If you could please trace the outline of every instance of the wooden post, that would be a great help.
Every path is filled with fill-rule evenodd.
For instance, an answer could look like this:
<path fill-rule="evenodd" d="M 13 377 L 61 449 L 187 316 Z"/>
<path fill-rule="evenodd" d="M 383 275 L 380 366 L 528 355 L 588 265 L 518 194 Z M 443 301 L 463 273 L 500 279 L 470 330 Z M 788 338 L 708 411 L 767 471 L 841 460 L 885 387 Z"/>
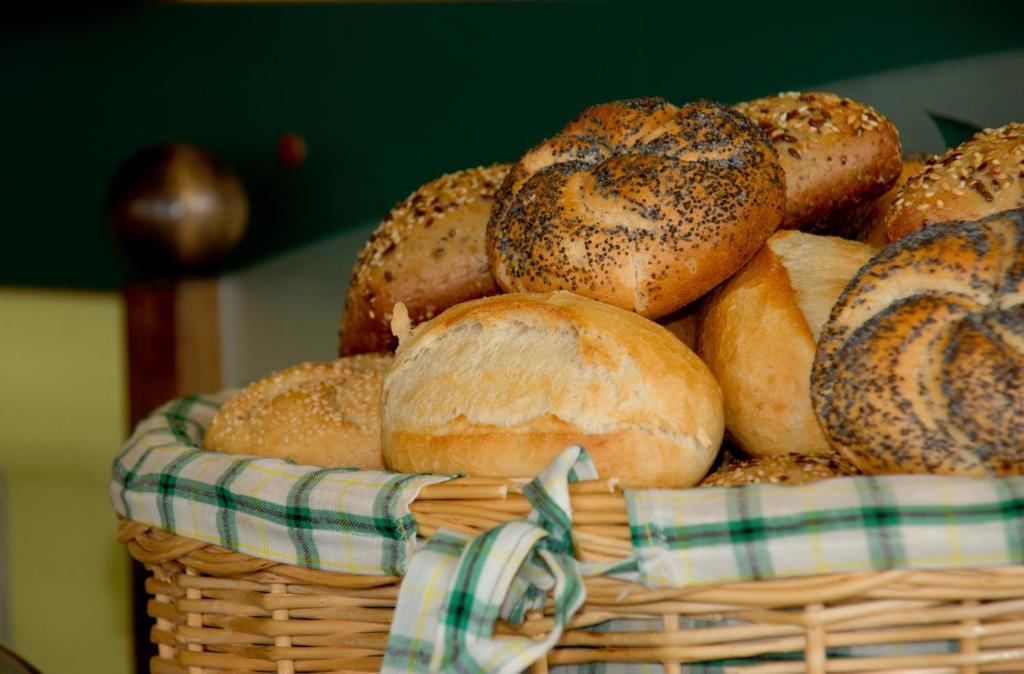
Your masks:
<path fill-rule="evenodd" d="M 176 281 L 167 280 L 125 286 L 122 291 L 126 316 L 130 424 L 132 428 L 154 409 L 173 398 L 196 393 L 213 392 L 221 388 L 221 370 L 218 289 L 218 279 L 185 279 Z M 146 612 L 145 567 L 133 560 L 131 573 L 135 671 L 139 674 L 149 674 L 151 658 L 158 653 L 149 636 L 153 621 Z"/>

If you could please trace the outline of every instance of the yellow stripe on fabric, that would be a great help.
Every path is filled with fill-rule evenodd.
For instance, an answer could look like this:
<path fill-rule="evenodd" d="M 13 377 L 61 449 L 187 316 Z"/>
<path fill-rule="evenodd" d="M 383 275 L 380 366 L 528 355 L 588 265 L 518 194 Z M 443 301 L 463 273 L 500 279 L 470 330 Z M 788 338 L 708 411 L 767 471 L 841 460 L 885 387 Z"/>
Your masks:
<path fill-rule="evenodd" d="M 233 462 L 224 460 L 219 458 L 204 457 L 200 457 L 190 463 L 189 472 L 195 471 L 197 475 L 194 479 L 210 484 L 215 484 L 218 480 L 231 466 Z"/>
<path fill-rule="evenodd" d="M 949 548 L 952 552 L 951 558 L 953 565 L 958 566 L 963 565 L 963 555 L 958 527 L 955 524 L 955 517 L 951 511 L 954 506 L 951 506 L 951 500 L 950 495 L 945 483 L 941 484 L 937 491 L 942 500 L 942 504 L 946 507 L 946 529 Z"/>
<path fill-rule="evenodd" d="M 811 546 L 811 550 L 814 562 L 813 567 L 818 574 L 825 573 L 830 569 L 829 564 L 823 548 L 822 535 L 820 529 L 812 532 L 810 536 Z M 802 498 L 806 512 L 813 512 L 818 507 L 814 498 L 815 491 L 803 485 L 792 487 L 795 494 L 799 494 Z"/>
<path fill-rule="evenodd" d="M 380 575 L 381 571 L 380 566 L 360 564 L 354 562 L 340 561 L 336 561 L 321 556 L 319 567 L 328 570 L 340 571 L 365 575 Z"/>
<path fill-rule="evenodd" d="M 253 554 L 254 556 L 266 558 L 270 551 L 270 544 L 269 537 L 266 530 L 267 522 L 260 518 L 254 518 L 258 535 L 260 540 L 261 546 L 243 544 L 241 535 L 238 544 L 239 549 Z M 296 555 L 293 549 L 291 556 L 292 559 L 296 559 Z"/>
<path fill-rule="evenodd" d="M 481 663 L 483 671 L 493 671 L 497 669 L 498 665 L 506 659 L 511 659 L 510 656 L 525 648 L 529 648 L 530 644 L 526 638 L 513 636 L 505 637 L 500 637 L 496 636 L 492 638 L 492 642 L 500 642 L 503 646 L 495 650 L 491 657 Z M 515 661 L 525 670 L 530 665 L 521 654 Z"/>
<path fill-rule="evenodd" d="M 287 464 L 283 464 L 283 469 L 276 469 L 271 466 L 269 462 L 252 463 L 247 469 L 268 476 L 268 478 L 285 478 L 292 482 L 294 482 L 307 472 L 300 467 Z"/>
<path fill-rule="evenodd" d="M 331 479 L 332 476 L 326 476 L 321 480 L 321 484 L 328 483 L 342 487 L 338 491 L 334 503 L 335 509 L 339 512 L 345 512 L 349 494 L 353 486 L 351 481 L 342 481 Z M 347 567 L 355 567 L 354 554 L 352 547 L 352 537 L 346 535 L 342 540 L 341 550 L 339 555 Z"/>
<path fill-rule="evenodd" d="M 198 512 L 198 505 L 197 501 L 192 500 L 188 501 L 190 515 L 193 528 L 199 530 L 203 530 L 204 528 L 200 520 Z M 214 536 L 220 543 L 219 536 L 211 533 L 207 535 Z M 177 499 L 175 499 L 176 502 L 181 502 Z M 205 536 L 204 538 L 200 540 L 205 540 Z"/>
<path fill-rule="evenodd" d="M 694 567 L 692 558 L 688 554 L 682 557 L 682 570 L 687 584 L 693 583 L 696 577 L 696 571 Z M 685 516 L 686 508 L 682 507 L 676 507 L 672 509 L 674 527 L 675 526 L 681 531 L 688 521 Z"/>
<path fill-rule="evenodd" d="M 971 567 L 981 564 L 1001 565 L 1010 563 L 1005 554 L 1001 553 L 990 553 L 988 554 L 961 554 L 954 556 L 943 556 L 907 557 L 907 568 L 911 570 L 917 567 L 948 567 L 957 566 L 963 568 Z M 958 560 L 955 564 L 953 559 Z"/>
<path fill-rule="evenodd" d="M 249 472 L 259 473 L 263 476 L 256 480 L 252 487 L 247 488 L 244 493 L 254 495 L 272 493 L 268 486 L 272 484 L 276 479 L 274 475 L 268 475 L 257 467 L 251 464 L 246 470 L 247 474 Z"/>
<path fill-rule="evenodd" d="M 378 473 L 373 473 L 374 477 L 371 479 L 360 479 L 360 476 L 366 474 L 366 472 L 343 472 L 324 476 L 321 480 L 321 484 L 337 484 L 352 487 L 361 487 L 370 489 L 375 491 L 380 489 L 383 484 L 387 482 L 388 478 Z"/>
<path fill-rule="evenodd" d="M 434 572 L 427 582 L 418 593 L 424 597 L 423 606 L 434 606 L 435 598 L 439 591 L 439 577 L 443 575 L 449 577 L 448 569 L 457 562 L 459 558 L 451 558 L 441 561 L 434 567 Z M 415 632 L 413 636 L 413 646 L 410 650 L 410 669 L 415 670 L 414 654 L 420 651 L 419 646 L 423 639 L 423 634 L 428 613 L 424 611 L 418 615 Z M 436 635 L 429 635 L 429 641 L 433 642 Z M 447 592 L 448 588 L 442 588 L 440 591 Z"/>

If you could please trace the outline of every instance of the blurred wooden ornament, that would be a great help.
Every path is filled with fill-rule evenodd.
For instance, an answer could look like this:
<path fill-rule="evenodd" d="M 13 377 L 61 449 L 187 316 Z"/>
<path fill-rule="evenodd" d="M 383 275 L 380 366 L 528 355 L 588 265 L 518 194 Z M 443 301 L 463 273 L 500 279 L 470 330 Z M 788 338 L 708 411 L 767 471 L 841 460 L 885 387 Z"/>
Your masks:
<path fill-rule="evenodd" d="M 204 149 L 189 144 L 166 144 L 145 148 L 126 160 L 116 171 L 108 190 L 107 210 L 111 231 L 123 250 L 146 272 L 169 273 L 187 271 L 208 271 L 225 258 L 243 236 L 248 220 L 248 205 L 243 186 L 233 171 Z"/>

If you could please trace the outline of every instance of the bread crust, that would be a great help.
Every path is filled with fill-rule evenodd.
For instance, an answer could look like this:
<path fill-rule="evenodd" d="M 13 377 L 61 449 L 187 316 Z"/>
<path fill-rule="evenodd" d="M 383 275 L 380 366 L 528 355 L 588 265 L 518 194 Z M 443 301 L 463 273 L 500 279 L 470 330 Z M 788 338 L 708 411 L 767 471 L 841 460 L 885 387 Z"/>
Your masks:
<path fill-rule="evenodd" d="M 740 272 L 712 294 L 706 302 L 697 350 L 722 387 L 728 433 L 749 456 L 769 456 L 788 453 L 821 454 L 833 452 L 823 435 L 810 402 L 810 374 L 818 331 L 824 319 L 806 316 L 801 306 L 801 283 L 814 284 L 808 291 L 831 294 L 829 304 L 837 298 L 845 283 L 873 253 L 873 249 L 855 242 L 785 230 L 774 234 L 752 261 Z M 825 256 L 832 275 L 841 277 L 838 286 L 833 278 L 792 279 L 782 252 L 785 246 L 798 247 L 804 256 Z"/>
<path fill-rule="evenodd" d="M 856 467 L 839 455 L 832 453 L 825 455 L 804 455 L 793 453 L 786 453 L 773 456 L 756 458 L 730 464 L 711 474 L 701 482 L 700 487 L 723 487 L 766 483 L 770 484 L 793 485 L 803 484 L 829 478 L 856 475 L 860 474 Z"/>
<path fill-rule="evenodd" d="M 898 177 L 902 166 L 899 135 L 894 125 L 870 106 L 826 92 L 786 92 L 735 105 L 737 110 L 758 124 L 775 146 L 785 175 L 786 193 L 785 216 L 780 228 L 851 235 L 847 232 L 831 231 L 828 217 L 884 194 Z"/>
<path fill-rule="evenodd" d="M 924 169 L 909 180 L 900 191 L 888 212 L 885 225 L 887 241 L 896 241 L 933 224 L 958 220 L 974 220 L 1012 209 L 1024 207 L 1024 123 L 1013 123 L 997 129 L 985 129 L 969 140 L 928 162 Z"/>
<path fill-rule="evenodd" d="M 565 292 L 503 295 L 457 305 L 420 327 L 402 343 L 385 381 L 382 432 L 385 465 L 395 470 L 465 472 L 475 475 L 531 477 L 563 448 L 580 442 L 591 452 L 603 477 L 619 477 L 628 486 L 680 487 L 693 485 L 707 472 L 721 442 L 723 430 L 721 391 L 705 365 L 667 330 L 630 312 Z"/>
<path fill-rule="evenodd" d="M 404 303 L 414 324 L 429 319 L 454 304 L 494 294 L 499 291 L 491 274 L 484 249 L 485 230 L 495 193 L 508 171 L 509 164 L 495 164 L 491 166 L 468 169 L 443 176 L 421 187 L 388 213 L 358 256 L 347 293 L 340 331 L 339 352 L 341 356 L 391 350 L 398 344 L 390 330 L 391 311 L 396 301 Z"/>
<path fill-rule="evenodd" d="M 726 423 L 730 435 L 749 456 L 765 456 L 793 452 L 808 454 L 832 452 L 819 429 L 809 401 L 809 372 L 814 353 L 813 337 L 795 301 L 786 271 L 767 247 L 708 300 L 698 342 L 698 352 L 722 386 Z"/>
<path fill-rule="evenodd" d="M 532 148 L 514 165 L 499 192 L 487 229 L 487 256 L 498 285 L 507 292 L 567 290 L 654 318 L 664 316 L 695 300 L 740 268 L 780 223 L 784 199 L 782 172 L 769 141 L 749 120 L 719 104 L 702 100 L 679 108 L 661 99 L 651 98 L 606 103 L 587 109 L 554 137 Z"/>
<path fill-rule="evenodd" d="M 972 223 L 958 222 L 933 225 L 885 248 L 847 285 L 822 333 L 813 369 L 812 393 L 815 409 L 830 444 L 866 473 L 931 473 L 975 476 L 1017 474 L 1024 471 L 1024 210 L 1015 210 Z"/>
<path fill-rule="evenodd" d="M 886 230 L 889 211 L 903 187 L 912 178 L 924 170 L 929 157 L 919 156 L 904 158 L 903 167 L 897 180 L 888 191 L 876 200 L 864 203 L 860 208 L 859 221 L 852 224 L 848 223 L 844 231 L 856 234 L 858 239 L 876 248 L 881 248 L 889 242 L 887 236 Z"/>
<path fill-rule="evenodd" d="M 308 362 L 277 372 L 246 387 L 222 406 L 212 421 L 204 437 L 204 448 L 212 451 L 287 459 L 303 464 L 325 467 L 351 467 L 369 470 L 383 469 L 380 448 L 380 406 L 383 375 L 392 360 L 391 354 L 366 354 L 329 362 Z"/>

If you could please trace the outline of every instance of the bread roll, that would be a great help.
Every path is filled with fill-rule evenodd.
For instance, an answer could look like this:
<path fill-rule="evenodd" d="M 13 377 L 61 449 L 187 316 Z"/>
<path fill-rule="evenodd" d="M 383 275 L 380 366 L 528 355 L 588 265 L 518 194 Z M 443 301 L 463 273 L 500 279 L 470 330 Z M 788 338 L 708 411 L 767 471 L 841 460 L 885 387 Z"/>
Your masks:
<path fill-rule="evenodd" d="M 567 446 L 579 443 L 590 452 L 602 477 L 618 477 L 629 487 L 685 487 L 698 483 L 714 459 L 723 435 L 721 390 L 701 360 L 664 328 L 631 312 L 565 292 L 543 294 L 522 293 L 491 297 L 458 305 L 417 328 L 412 336 L 402 341 L 384 384 L 382 432 L 385 465 L 394 471 L 460 473 L 482 476 L 533 477 Z"/>
<path fill-rule="evenodd" d="M 787 453 L 773 456 L 750 459 L 726 466 L 710 475 L 701 482 L 700 487 L 723 487 L 763 483 L 791 485 L 803 484 L 829 478 L 860 474 L 858 470 L 842 457 L 834 453 L 826 455 L 806 455 Z"/>
<path fill-rule="evenodd" d="M 498 293 L 498 289 L 490 272 L 484 250 L 485 230 L 495 193 L 508 171 L 508 164 L 496 164 L 489 167 L 469 169 L 446 175 L 423 186 L 389 212 L 358 257 L 347 294 L 342 322 L 339 352 L 344 355 L 392 350 L 397 343 L 389 329 L 392 307 L 397 302 L 404 302 L 413 324 L 428 319 L 457 303 Z"/>
<path fill-rule="evenodd" d="M 812 375 L 813 403 L 830 444 L 865 473 L 930 473 L 983 476 L 1024 473 L 1024 210 L 1015 210 L 976 222 L 936 224 L 886 247 L 862 269 L 843 292 L 822 332 Z"/>
<path fill-rule="evenodd" d="M 214 418 L 204 437 L 204 447 L 212 451 L 289 459 L 300 464 L 327 467 L 349 467 L 379 471 L 383 466 L 380 449 L 380 405 L 383 374 L 392 361 L 391 354 L 367 354 L 324 363 L 307 363 L 282 370 L 247 387 L 223 405 Z"/>
<path fill-rule="evenodd" d="M 716 103 L 702 101 L 679 108 L 661 99 L 648 98 L 597 105 L 583 112 L 554 137 L 532 148 L 514 165 L 501 188 L 487 230 L 487 254 L 498 285 L 508 292 L 567 290 L 654 318 L 662 317 L 692 302 L 740 268 L 780 224 L 785 196 L 781 168 L 769 142 L 748 119 Z"/>
<path fill-rule="evenodd" d="M 696 350 L 701 316 L 701 302 L 696 302 L 659 320 L 658 323 L 667 329 L 688 347 L 692 350 Z"/>
<path fill-rule="evenodd" d="M 875 252 L 871 247 L 852 241 L 789 230 L 774 234 L 749 265 L 708 298 L 697 350 L 722 387 L 728 433 L 749 456 L 767 456 L 784 453 L 817 454 L 832 452 L 819 426 L 810 402 L 809 379 L 817 338 L 830 310 L 847 282 Z"/>
<path fill-rule="evenodd" d="M 883 194 L 898 177 L 901 167 L 901 150 L 898 132 L 889 120 L 869 106 L 831 93 L 815 92 L 789 92 L 738 104 L 736 109 L 757 123 L 767 134 L 775 146 L 785 175 L 786 205 L 782 227 L 822 231 L 830 216 Z"/>
<path fill-rule="evenodd" d="M 901 172 L 897 180 L 889 190 L 875 201 L 866 203 L 861 215 L 862 221 L 857 225 L 849 228 L 845 231 L 856 232 L 859 240 L 879 249 L 888 243 L 886 231 L 886 225 L 889 210 L 898 197 L 899 192 L 910 179 L 923 171 L 929 158 L 922 156 L 912 156 L 904 159 Z"/>
<path fill-rule="evenodd" d="M 889 211 L 886 223 L 887 241 L 896 241 L 931 224 L 959 220 L 974 220 L 1010 209 L 1024 207 L 1024 124 L 1017 123 L 994 129 L 987 129 L 943 155 L 933 160 L 903 187 Z"/>

